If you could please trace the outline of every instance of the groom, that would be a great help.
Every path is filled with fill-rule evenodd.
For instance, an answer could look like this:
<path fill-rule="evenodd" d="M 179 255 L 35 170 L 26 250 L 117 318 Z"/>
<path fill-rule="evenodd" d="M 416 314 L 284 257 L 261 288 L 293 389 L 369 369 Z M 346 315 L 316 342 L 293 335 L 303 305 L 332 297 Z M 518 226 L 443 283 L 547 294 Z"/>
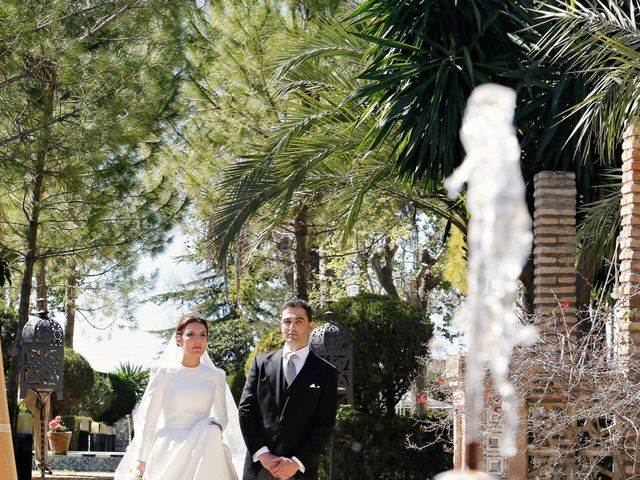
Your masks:
<path fill-rule="evenodd" d="M 309 350 L 308 342 L 310 334 L 314 327 L 311 306 L 305 300 L 295 299 L 284 304 L 282 313 L 281 330 L 285 343 L 283 349 L 257 356 L 251 365 L 239 406 L 240 426 L 248 451 L 244 469 L 243 480 L 257 480 L 275 478 L 283 479 L 292 478 L 308 480 L 317 480 L 319 456 L 329 441 L 334 429 L 337 406 L 337 371 L 333 366 Z"/>

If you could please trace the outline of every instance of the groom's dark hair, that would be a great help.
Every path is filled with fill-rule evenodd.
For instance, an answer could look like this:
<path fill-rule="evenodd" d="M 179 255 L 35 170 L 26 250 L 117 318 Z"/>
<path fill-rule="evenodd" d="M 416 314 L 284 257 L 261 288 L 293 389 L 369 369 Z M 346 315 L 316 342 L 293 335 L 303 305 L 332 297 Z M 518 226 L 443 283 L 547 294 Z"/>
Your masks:
<path fill-rule="evenodd" d="M 284 310 L 288 308 L 303 308 L 305 311 L 309 322 L 313 321 L 313 310 L 309 303 L 303 299 L 295 298 L 296 299 L 291 299 L 284 303 L 282 309 Z"/>

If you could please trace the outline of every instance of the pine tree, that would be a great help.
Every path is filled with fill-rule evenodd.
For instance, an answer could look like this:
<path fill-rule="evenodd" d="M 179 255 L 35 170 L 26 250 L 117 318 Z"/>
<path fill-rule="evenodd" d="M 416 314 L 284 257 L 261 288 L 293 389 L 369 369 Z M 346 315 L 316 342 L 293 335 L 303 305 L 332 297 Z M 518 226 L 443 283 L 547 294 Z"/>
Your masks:
<path fill-rule="evenodd" d="M 164 127 L 175 114 L 173 104 L 183 68 L 181 13 L 190 6 L 190 2 L 165 0 L 108 2 L 94 5 L 66 0 L 22 2 L 10 0 L 0 5 L 0 16 L 6 20 L 0 27 L 0 51 L 3 61 L 0 72 L 0 192 L 0 210 L 7 250 L 22 257 L 17 344 L 28 315 L 34 265 L 38 258 L 73 257 L 78 264 L 87 258 L 102 259 L 102 269 L 107 262 L 135 263 L 137 248 L 159 249 L 183 204 L 183 197 L 167 179 L 156 176 L 159 147 L 168 140 Z M 14 352 L 11 364 L 12 378 L 17 378 L 18 363 Z M 17 385 L 9 383 L 9 401 L 15 402 Z"/>

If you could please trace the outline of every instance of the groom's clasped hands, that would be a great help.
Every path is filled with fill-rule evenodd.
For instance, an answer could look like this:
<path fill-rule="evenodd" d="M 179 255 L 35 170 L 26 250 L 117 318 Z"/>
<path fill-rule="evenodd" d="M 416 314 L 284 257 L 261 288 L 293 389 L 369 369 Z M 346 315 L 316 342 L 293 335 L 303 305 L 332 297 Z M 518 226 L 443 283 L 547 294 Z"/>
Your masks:
<path fill-rule="evenodd" d="M 259 456 L 259 460 L 263 467 L 271 473 L 275 477 L 281 479 L 286 479 L 294 476 L 299 468 L 298 464 L 291 458 L 276 456 L 270 453 L 265 453 Z"/>

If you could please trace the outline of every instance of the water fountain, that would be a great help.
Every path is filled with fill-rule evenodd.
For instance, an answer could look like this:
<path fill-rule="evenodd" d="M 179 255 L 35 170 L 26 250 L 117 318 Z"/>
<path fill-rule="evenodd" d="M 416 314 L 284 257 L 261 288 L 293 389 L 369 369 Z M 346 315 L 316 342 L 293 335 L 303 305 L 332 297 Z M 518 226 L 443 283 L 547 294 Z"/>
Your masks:
<path fill-rule="evenodd" d="M 490 479 L 488 475 L 478 471 L 479 451 L 479 428 L 484 396 L 485 369 L 488 364 L 495 390 L 501 395 L 505 432 L 501 450 L 502 456 L 511 457 L 516 453 L 515 438 L 518 426 L 518 403 L 514 387 L 508 382 L 508 370 L 513 346 L 534 343 L 536 336 L 534 327 L 519 325 L 514 310 L 519 276 L 530 252 L 532 239 L 530 218 L 525 199 L 525 188 L 520 169 L 520 149 L 513 124 L 516 96 L 513 90 L 499 85 L 486 84 L 476 88 L 471 95 L 466 108 L 460 137 L 467 154 L 462 164 L 444 183 L 451 197 L 455 199 L 466 182 L 466 203 L 470 216 L 468 235 L 469 256 L 468 295 L 465 303 L 456 314 L 453 325 L 468 333 L 468 349 L 465 365 L 465 384 L 466 470 L 445 472 L 437 476 L 437 480 Z"/>

